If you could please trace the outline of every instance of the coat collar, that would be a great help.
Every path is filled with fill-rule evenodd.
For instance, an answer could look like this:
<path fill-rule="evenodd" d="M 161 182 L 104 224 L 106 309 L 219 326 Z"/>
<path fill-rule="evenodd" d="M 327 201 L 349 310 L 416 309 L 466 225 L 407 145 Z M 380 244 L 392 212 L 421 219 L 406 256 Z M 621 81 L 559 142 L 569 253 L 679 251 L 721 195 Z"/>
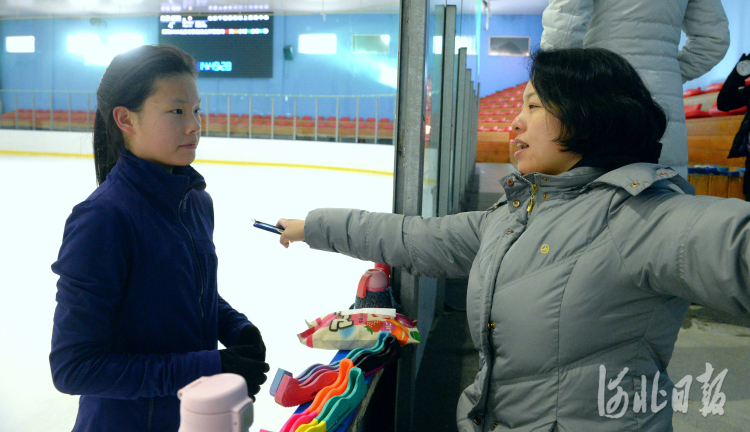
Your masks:
<path fill-rule="evenodd" d="M 608 172 L 589 184 L 587 187 L 591 188 L 602 185 L 611 185 L 622 189 L 635 196 L 649 188 L 658 186 L 665 187 L 687 194 L 694 195 L 695 191 L 694 187 L 671 168 L 649 163 L 637 163 L 628 165 L 612 171 Z"/>
<path fill-rule="evenodd" d="M 517 201 L 522 202 L 528 199 L 531 193 L 532 185 L 536 186 L 539 193 L 552 199 L 579 195 L 589 189 L 601 186 L 607 185 L 622 189 L 634 196 L 651 187 L 664 187 L 687 194 L 694 194 L 694 187 L 670 168 L 648 163 L 635 163 L 608 172 L 604 169 L 587 166 L 572 169 L 559 175 L 550 175 L 538 173 L 532 173 L 524 175 L 516 172 L 503 177 L 500 182 L 505 190 L 508 203 Z"/>
<path fill-rule="evenodd" d="M 150 162 L 136 156 L 127 150 L 122 150 L 117 163 L 108 176 L 114 179 L 120 178 L 129 183 L 153 205 L 163 208 L 168 211 L 176 211 L 184 197 L 193 189 L 198 190 L 205 190 L 206 186 L 204 178 L 190 165 L 183 167 L 174 167 L 171 174 L 162 168 Z"/>

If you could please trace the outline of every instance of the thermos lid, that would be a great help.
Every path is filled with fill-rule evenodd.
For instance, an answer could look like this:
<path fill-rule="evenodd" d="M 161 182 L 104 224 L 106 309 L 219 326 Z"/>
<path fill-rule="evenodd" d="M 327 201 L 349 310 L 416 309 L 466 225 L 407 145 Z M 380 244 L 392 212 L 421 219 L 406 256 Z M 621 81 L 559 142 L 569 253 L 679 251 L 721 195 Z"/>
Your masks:
<path fill-rule="evenodd" d="M 247 393 L 247 388 L 245 380 L 240 375 L 228 373 L 224 373 L 208 377 L 203 377 L 189 384 L 178 391 L 178 397 L 181 401 L 182 408 L 195 413 L 204 414 L 217 414 L 230 412 L 236 406 L 246 400 L 249 400 Z"/>

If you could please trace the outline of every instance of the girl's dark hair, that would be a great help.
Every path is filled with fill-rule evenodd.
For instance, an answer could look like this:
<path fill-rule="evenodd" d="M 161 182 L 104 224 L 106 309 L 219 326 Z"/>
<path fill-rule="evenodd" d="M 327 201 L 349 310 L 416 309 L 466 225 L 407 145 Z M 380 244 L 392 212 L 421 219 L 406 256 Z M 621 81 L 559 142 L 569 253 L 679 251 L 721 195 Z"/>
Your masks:
<path fill-rule="evenodd" d="M 118 106 L 122 106 L 134 112 L 139 112 L 145 100 L 154 92 L 156 79 L 187 73 L 197 78 L 196 62 L 194 58 L 177 47 L 166 45 L 144 45 L 116 56 L 105 71 L 97 90 L 97 109 L 95 117 L 93 140 L 95 166 L 97 183 L 102 184 L 119 158 L 120 152 L 125 147 L 124 136 L 113 118 L 113 109 Z"/>
<path fill-rule="evenodd" d="M 616 53 L 600 48 L 576 48 L 568 49 L 539 50 L 532 55 L 530 71 L 531 82 L 545 109 L 563 123 L 557 140 L 566 150 L 587 156 L 602 157 L 623 157 L 632 162 L 657 162 L 661 149 L 659 141 L 665 132 L 668 120 L 664 109 L 655 101 L 639 75 L 629 62 Z"/>

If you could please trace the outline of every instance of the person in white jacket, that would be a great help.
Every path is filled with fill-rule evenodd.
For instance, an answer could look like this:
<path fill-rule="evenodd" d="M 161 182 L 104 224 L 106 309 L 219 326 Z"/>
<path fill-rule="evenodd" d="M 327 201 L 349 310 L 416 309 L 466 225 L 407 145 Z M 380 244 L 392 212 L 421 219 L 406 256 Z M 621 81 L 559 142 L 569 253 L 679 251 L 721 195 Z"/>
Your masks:
<path fill-rule="evenodd" d="M 688 150 L 682 94 L 682 84 L 701 76 L 722 60 L 729 46 L 728 21 L 720 0 L 551 0 L 542 15 L 543 31 L 541 49 L 588 47 L 599 47 L 611 50 L 625 57 L 639 73 L 656 100 L 660 102 L 668 113 L 669 121 L 667 131 L 662 139 L 663 149 L 658 163 L 671 167 L 687 179 Z M 678 49 L 681 38 L 681 29 L 687 34 L 687 41 L 682 50 Z"/>

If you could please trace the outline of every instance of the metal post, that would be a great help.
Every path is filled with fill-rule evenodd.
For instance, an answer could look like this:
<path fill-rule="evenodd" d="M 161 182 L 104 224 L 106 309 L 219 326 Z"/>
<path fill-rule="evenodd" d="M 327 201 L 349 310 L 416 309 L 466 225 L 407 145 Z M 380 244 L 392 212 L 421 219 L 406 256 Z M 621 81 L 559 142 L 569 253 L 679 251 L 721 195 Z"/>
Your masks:
<path fill-rule="evenodd" d="M 296 140 L 297 136 L 297 98 L 294 98 L 293 103 L 293 140 Z"/>
<path fill-rule="evenodd" d="M 54 130 L 54 111 L 53 98 L 53 94 L 54 93 L 50 92 L 50 130 Z"/>
<path fill-rule="evenodd" d="M 319 99 L 315 97 L 315 121 L 314 140 L 317 141 L 318 139 L 318 118 L 319 106 L 318 108 Z"/>
<path fill-rule="evenodd" d="M 375 97 L 375 126 L 374 139 L 374 143 L 377 144 L 378 137 L 379 117 L 379 113 L 378 115 L 379 109 L 379 98 Z"/>
<path fill-rule="evenodd" d="M 271 101 L 271 139 L 274 139 L 274 135 L 275 129 L 274 130 L 275 122 L 275 113 L 274 104 L 275 100 L 272 96 Z"/>
<path fill-rule="evenodd" d="M 425 74 L 425 65 L 427 42 L 427 30 L 430 2 L 421 1 L 401 0 L 398 60 L 398 84 L 394 133 L 395 155 L 394 174 L 393 178 L 394 192 L 393 213 L 409 216 L 420 216 L 422 207 L 424 159 L 424 135 L 423 130 Z M 417 367 L 417 352 L 413 345 L 404 347 L 397 371 L 397 386 L 395 398 L 395 430 L 399 432 L 414 431 L 415 386 Z M 419 279 L 402 268 L 395 268 L 393 272 L 393 285 L 395 293 L 400 301 L 404 315 L 420 320 Z M 429 310 L 427 314 L 434 315 L 434 310 Z"/>
<path fill-rule="evenodd" d="M 35 93 L 32 92 L 31 95 L 32 115 L 32 130 L 36 130 L 36 117 L 35 98 Z"/>
<path fill-rule="evenodd" d="M 393 122 L 394 124 L 392 136 L 392 145 L 396 146 L 396 133 L 397 135 L 396 119 L 398 107 L 397 103 L 394 104 L 394 109 Z"/>
<path fill-rule="evenodd" d="M 68 123 L 68 131 L 72 131 L 72 104 L 71 95 L 72 94 L 68 93 L 67 103 Z"/>
<path fill-rule="evenodd" d="M 249 100 L 249 138 L 252 138 L 252 125 L 253 121 L 252 102 L 252 98 L 250 95 Z"/>
<path fill-rule="evenodd" d="M 226 118 L 227 124 L 227 130 L 226 128 L 227 137 L 230 137 L 230 133 L 231 115 L 230 100 L 230 96 L 227 96 L 227 120 Z"/>
<path fill-rule="evenodd" d="M 356 98 L 356 105 L 355 114 L 356 112 L 355 121 L 355 143 L 358 143 L 358 139 L 359 121 L 359 98 Z"/>
<path fill-rule="evenodd" d="M 336 119 L 335 138 L 335 142 L 339 142 L 339 99 L 337 96 L 336 101 Z"/>
<path fill-rule="evenodd" d="M 18 105 L 18 96 L 17 92 L 14 92 L 14 102 L 15 122 L 15 128 L 18 129 L 19 127 Z"/>
<path fill-rule="evenodd" d="M 209 136 L 210 132 L 210 111 L 209 104 L 210 96 L 207 96 L 206 99 L 206 136 Z"/>
<path fill-rule="evenodd" d="M 452 154 L 453 161 L 452 184 L 452 200 L 449 209 L 449 214 L 460 212 L 460 200 L 463 195 L 461 191 L 462 185 L 462 162 L 463 148 L 465 144 L 464 137 L 464 128 L 466 127 L 464 109 L 465 109 L 466 73 L 466 48 L 460 48 L 457 61 L 456 96 L 455 127 L 453 131 L 455 143 Z"/>
<path fill-rule="evenodd" d="M 456 104 L 455 100 L 457 92 L 455 85 L 455 64 L 457 59 L 455 55 L 456 11 L 456 6 L 451 5 L 445 7 L 445 23 L 443 37 L 442 57 L 443 65 L 443 76 L 441 82 L 441 99 L 440 143 L 439 174 L 438 183 L 439 187 L 438 210 L 438 216 L 445 216 L 451 213 L 453 180 L 453 170 L 452 155 L 455 148 L 455 137 L 454 133 L 456 120 L 455 112 Z"/>
<path fill-rule="evenodd" d="M 90 93 L 87 93 L 86 102 L 86 129 L 90 131 Z"/>

